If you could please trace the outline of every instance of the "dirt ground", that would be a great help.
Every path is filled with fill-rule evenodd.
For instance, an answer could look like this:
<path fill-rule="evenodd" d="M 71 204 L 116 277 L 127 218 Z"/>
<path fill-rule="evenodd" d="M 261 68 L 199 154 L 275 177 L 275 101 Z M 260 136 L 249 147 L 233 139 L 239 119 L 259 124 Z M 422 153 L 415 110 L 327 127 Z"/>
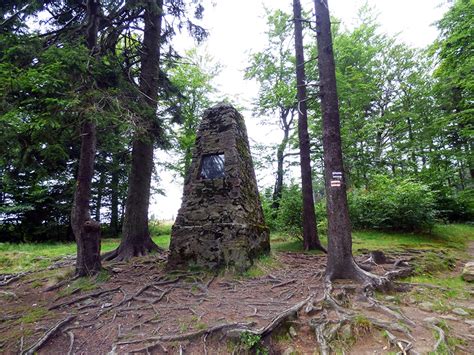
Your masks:
<path fill-rule="evenodd" d="M 47 291 L 52 282 L 52 275 L 70 270 L 70 266 L 29 274 L 0 287 L 0 353 L 25 353 L 41 339 L 46 340 L 37 348 L 39 354 L 121 354 L 125 353 L 180 354 L 231 354 L 235 353 L 278 354 L 316 354 L 324 351 L 315 329 L 325 324 L 325 334 L 333 332 L 329 349 L 354 354 L 419 353 L 424 354 L 432 351 L 443 334 L 450 349 L 439 346 L 436 353 L 472 353 L 474 348 L 474 286 L 467 290 L 469 296 L 451 300 L 453 304 L 467 311 L 464 315 L 453 314 L 452 308 L 425 307 L 423 295 L 443 288 L 429 285 L 404 285 L 407 291 L 376 294 L 377 304 L 363 297 L 358 287 L 348 282 L 335 282 L 332 294 L 336 305 L 328 304 L 324 291 L 323 275 L 326 256 L 298 253 L 282 252 L 274 254 L 272 263 L 260 263 L 253 274 L 237 276 L 225 271 L 215 276 L 201 271 L 169 272 L 165 271 L 165 256 L 161 255 L 135 259 L 128 263 L 105 264 L 110 276 L 87 290 L 81 289 L 72 293 L 73 281 L 56 290 Z M 372 272 L 382 274 L 393 269 L 393 263 L 375 266 Z M 251 334 L 268 328 L 273 322 L 279 325 L 261 336 Z M 351 321 L 340 323 L 341 315 L 350 315 Z M 459 274 L 459 264 L 453 274 Z M 358 257 L 361 262 L 368 256 Z M 384 325 L 391 327 L 387 333 Z"/>

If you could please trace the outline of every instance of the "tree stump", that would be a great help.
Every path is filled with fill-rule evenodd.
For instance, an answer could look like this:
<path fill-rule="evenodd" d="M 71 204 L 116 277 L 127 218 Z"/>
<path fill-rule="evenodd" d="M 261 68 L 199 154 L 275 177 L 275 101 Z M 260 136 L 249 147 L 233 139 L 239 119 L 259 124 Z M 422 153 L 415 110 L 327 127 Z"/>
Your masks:
<path fill-rule="evenodd" d="M 78 250 L 76 264 L 76 276 L 90 276 L 96 274 L 101 270 L 100 249 L 100 223 L 90 219 L 83 223 L 81 230 L 81 243 L 78 243 Z"/>
<path fill-rule="evenodd" d="M 370 256 L 372 261 L 377 264 L 385 264 L 387 263 L 387 259 L 385 255 L 382 251 L 378 250 L 374 250 L 376 251 L 371 251 Z"/>

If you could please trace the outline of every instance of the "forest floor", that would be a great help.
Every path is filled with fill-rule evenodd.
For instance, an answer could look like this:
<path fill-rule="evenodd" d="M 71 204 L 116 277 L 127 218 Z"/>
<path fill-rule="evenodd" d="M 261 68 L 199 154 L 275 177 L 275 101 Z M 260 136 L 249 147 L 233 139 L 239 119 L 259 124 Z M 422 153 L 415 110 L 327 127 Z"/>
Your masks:
<path fill-rule="evenodd" d="M 474 260 L 474 228 L 460 225 L 437 226 L 434 234 L 428 236 L 360 232 L 354 234 L 354 247 L 357 253 L 356 259 L 370 268 L 372 272 L 381 275 L 396 269 L 401 260 L 412 269 L 414 275 L 397 281 L 398 290 L 366 297 L 358 286 L 346 281 L 336 282 L 328 299 L 323 279 L 326 256 L 316 253 L 304 253 L 298 249 L 298 244 L 280 236 L 272 236 L 272 254 L 261 258 L 245 274 L 237 275 L 228 270 L 215 274 L 195 270 L 169 272 L 165 270 L 166 254 L 136 258 L 126 263 L 105 263 L 106 270 L 96 277 L 71 280 L 73 260 L 70 256 L 62 258 L 42 270 L 0 275 L 0 353 L 87 354 L 155 353 L 198 354 L 314 354 L 325 350 L 357 354 L 414 353 L 471 353 L 474 348 L 474 284 L 465 282 L 460 277 L 462 265 L 468 260 Z M 383 250 L 388 259 L 386 263 L 377 265 L 367 262 L 370 250 Z"/>

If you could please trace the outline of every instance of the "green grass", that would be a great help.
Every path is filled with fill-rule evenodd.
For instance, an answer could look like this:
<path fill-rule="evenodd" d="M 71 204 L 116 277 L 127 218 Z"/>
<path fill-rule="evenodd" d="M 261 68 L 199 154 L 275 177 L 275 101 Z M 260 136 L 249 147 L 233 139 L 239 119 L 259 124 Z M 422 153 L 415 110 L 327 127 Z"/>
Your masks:
<path fill-rule="evenodd" d="M 458 224 L 436 225 L 431 234 L 397 233 L 390 233 L 378 231 L 357 231 L 353 233 L 353 247 L 356 254 L 364 249 L 393 251 L 408 248 L 432 250 L 437 249 L 441 250 L 449 249 L 461 254 L 465 252 L 467 242 L 474 239 L 474 226 Z M 73 255 L 77 252 L 75 243 L 44 243 L 38 244 L 26 243 L 22 244 L 0 243 L 0 273 L 12 273 L 45 268 L 53 262 L 67 255 Z M 272 251 L 286 251 L 299 252 L 303 251 L 301 242 L 279 233 L 271 233 Z M 154 233 L 153 239 L 157 245 L 165 249 L 169 248 L 170 234 L 170 225 L 161 225 L 151 228 Z M 101 246 L 102 253 L 115 249 L 119 244 L 120 239 L 103 239 Z M 327 240 L 325 236 L 321 236 L 322 245 L 327 245 Z M 255 270 L 251 272 L 258 273 L 262 271 Z M 318 251 L 313 251 L 309 253 L 321 253 Z"/>
<path fill-rule="evenodd" d="M 101 284 L 107 281 L 110 277 L 110 276 L 107 270 L 103 270 L 96 275 L 92 277 L 81 277 L 75 280 L 70 284 L 58 291 L 58 296 L 61 297 L 67 296 L 77 292 L 78 291 L 84 292 L 93 290 L 97 288 Z"/>
<path fill-rule="evenodd" d="M 303 247 L 302 241 L 296 239 L 288 236 L 279 232 L 271 233 L 270 242 L 271 240 L 271 247 L 273 251 L 304 252 Z M 327 244 L 327 240 L 326 236 L 321 236 L 320 239 L 322 244 L 325 245 Z M 310 251 L 306 253 L 314 254 L 321 253 L 321 251 Z"/>
<path fill-rule="evenodd" d="M 245 278 L 253 278 L 262 276 L 267 274 L 271 272 L 271 270 L 277 268 L 279 265 L 278 261 L 271 253 L 268 255 L 264 255 L 257 259 L 251 267 L 241 275 Z"/>
<path fill-rule="evenodd" d="M 49 314 L 49 311 L 44 307 L 37 307 L 29 310 L 20 318 L 19 318 L 17 322 L 21 324 L 22 323 L 34 323 L 38 321 L 42 318 Z"/>
<path fill-rule="evenodd" d="M 31 270 L 36 270 L 45 268 L 54 262 L 68 255 L 75 255 L 76 251 L 76 245 L 73 241 L 68 243 L 24 243 L 20 244 L 6 243 L 0 243 L 0 274 L 5 273 L 14 273 Z M 103 239 L 101 242 L 101 249 L 102 253 L 112 250 L 119 245 L 121 239 Z M 159 235 L 152 238 L 157 245 L 163 248 L 167 249 L 169 246 L 170 235 Z"/>
<path fill-rule="evenodd" d="M 406 248 L 423 249 L 435 249 L 444 247 L 463 250 L 469 240 L 474 240 L 474 226 L 457 224 L 451 224 L 449 225 L 435 225 L 431 233 L 416 234 L 414 233 L 390 233 L 378 231 L 357 231 L 353 233 L 353 245 L 355 251 L 366 249 L 372 250 L 376 249 L 383 250 L 401 250 Z"/>
<path fill-rule="evenodd" d="M 431 298 L 434 299 L 441 299 L 447 301 L 457 298 L 467 299 L 469 295 L 468 289 L 469 283 L 465 281 L 459 276 L 452 277 L 452 275 L 443 277 L 442 273 L 437 275 L 420 275 L 408 277 L 404 281 L 411 283 L 430 284 L 441 287 L 443 289 L 427 289 L 420 291 L 416 291 L 423 297 L 427 296 L 424 300 Z"/>
<path fill-rule="evenodd" d="M 353 241 L 353 248 L 356 253 L 365 250 L 384 250 L 389 251 L 402 250 L 407 248 L 428 250 L 435 249 L 442 247 L 460 250 L 464 250 L 466 245 L 469 240 L 474 240 L 474 226 L 459 224 L 450 224 L 448 225 L 436 225 L 433 229 L 431 233 L 423 233 L 419 234 L 413 233 L 404 233 L 377 231 L 356 231 L 352 233 Z M 302 242 L 293 238 L 289 237 L 277 232 L 271 235 L 272 250 L 281 251 L 299 252 L 303 251 Z M 327 245 L 327 238 L 323 234 L 320 238 L 323 245 Z M 317 251 L 312 253 L 319 253 Z"/>

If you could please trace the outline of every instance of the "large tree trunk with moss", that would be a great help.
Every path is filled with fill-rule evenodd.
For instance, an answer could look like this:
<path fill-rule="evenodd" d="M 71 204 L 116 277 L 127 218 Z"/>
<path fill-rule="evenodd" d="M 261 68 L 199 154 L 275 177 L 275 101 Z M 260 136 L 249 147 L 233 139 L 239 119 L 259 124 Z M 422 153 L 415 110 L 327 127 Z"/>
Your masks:
<path fill-rule="evenodd" d="M 159 84 L 158 80 L 160 52 L 160 38 L 162 19 L 163 0 L 148 0 L 145 5 L 144 20 L 144 33 L 141 62 L 140 85 L 140 90 L 143 96 L 143 104 L 147 110 L 142 114 L 140 125 L 135 133 L 132 150 L 132 160 L 126 204 L 121 244 L 117 249 L 103 256 L 107 260 L 126 260 L 134 256 L 144 255 L 152 251 L 161 249 L 151 240 L 148 225 L 148 215 L 151 181 L 153 166 L 153 148 L 154 138 L 152 126 L 156 115 L 158 90 Z"/>
<path fill-rule="evenodd" d="M 88 119 L 87 117 L 81 126 L 81 146 L 77 181 L 72 210 L 71 215 L 71 225 L 75 238 L 77 246 L 76 271 L 76 275 L 81 276 L 92 275 L 101 270 L 100 255 L 100 227 L 97 222 L 91 221 L 90 216 L 90 207 L 92 180 L 94 173 L 94 164 L 96 149 L 96 125 Z M 98 0 L 87 0 L 87 16 L 88 16 L 86 37 L 87 45 L 91 55 L 94 55 L 97 38 L 97 30 L 99 15 L 100 5 Z"/>
<path fill-rule="evenodd" d="M 343 175 L 343 163 L 341 143 L 339 112 L 334 59 L 331 36 L 330 19 L 327 0 L 315 0 L 318 59 L 318 65 L 320 80 L 320 92 L 323 121 L 323 140 L 325 175 L 325 183 L 327 203 L 328 227 L 328 256 L 326 272 L 326 277 L 331 280 L 343 278 L 372 283 L 379 281 L 375 276 L 365 272 L 355 263 L 352 253 L 351 225 L 349 217 L 345 179 Z"/>
<path fill-rule="evenodd" d="M 312 176 L 310 152 L 310 143 L 308 130 L 307 111 L 306 79 L 304 65 L 304 54 L 302 30 L 302 15 L 300 0 L 293 0 L 294 27 L 295 37 L 296 72 L 298 111 L 298 131 L 300 151 L 300 162 L 302 185 L 303 211 L 303 244 L 305 250 L 311 250 L 318 249 L 326 251 L 320 242 L 318 237 L 313 195 Z"/>

